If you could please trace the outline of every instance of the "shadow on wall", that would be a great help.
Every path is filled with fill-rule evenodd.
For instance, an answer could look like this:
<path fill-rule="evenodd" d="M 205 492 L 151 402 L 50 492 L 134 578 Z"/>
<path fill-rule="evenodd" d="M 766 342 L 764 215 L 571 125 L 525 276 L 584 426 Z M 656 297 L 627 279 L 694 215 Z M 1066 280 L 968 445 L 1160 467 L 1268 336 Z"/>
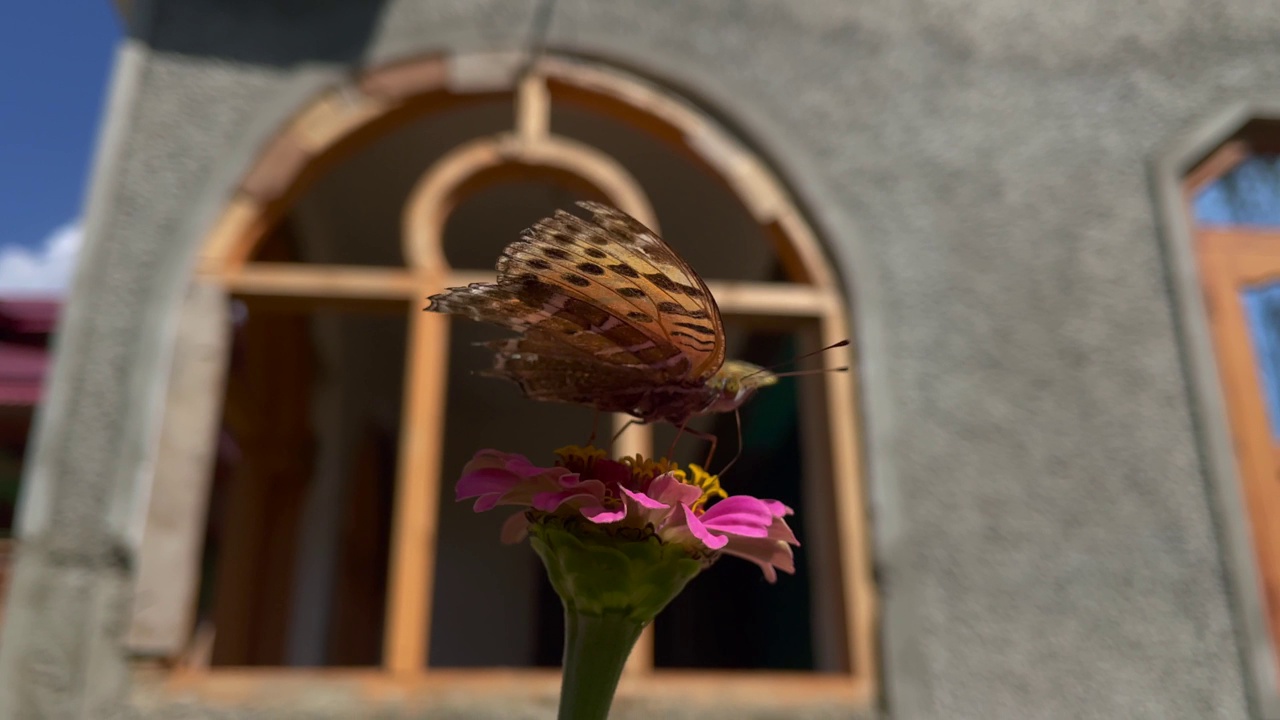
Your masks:
<path fill-rule="evenodd" d="M 354 63 L 361 58 L 383 12 L 385 0 L 272 0 L 184 0 L 180 2 L 134 2 L 124 2 L 130 36 L 148 41 L 155 50 L 255 64 L 285 67 L 307 62 Z"/>

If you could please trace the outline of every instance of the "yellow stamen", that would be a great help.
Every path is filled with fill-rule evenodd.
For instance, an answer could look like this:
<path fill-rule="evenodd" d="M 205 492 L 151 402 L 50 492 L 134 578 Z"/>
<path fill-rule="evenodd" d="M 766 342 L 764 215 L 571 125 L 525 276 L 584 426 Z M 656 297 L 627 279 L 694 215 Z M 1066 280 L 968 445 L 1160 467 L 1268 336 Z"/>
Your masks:
<path fill-rule="evenodd" d="M 568 445 L 554 451 L 558 458 L 558 464 L 564 467 L 584 471 L 590 468 L 596 460 L 606 458 L 607 454 L 604 450 L 590 446 L 585 447 L 574 445 Z"/>
<path fill-rule="evenodd" d="M 703 491 L 702 495 L 690 508 L 696 511 L 700 510 L 710 498 L 715 497 L 722 499 L 727 498 L 727 493 L 720 485 L 719 477 L 709 473 L 697 464 L 689 463 L 689 469 L 693 478 L 685 481 L 689 484 L 699 488 Z"/>
<path fill-rule="evenodd" d="M 648 459 L 637 453 L 635 456 L 629 456 L 619 459 L 630 469 L 633 480 L 640 482 L 649 481 L 663 474 L 671 473 L 677 476 L 681 481 L 685 481 L 685 474 L 674 462 L 666 458 Z"/>

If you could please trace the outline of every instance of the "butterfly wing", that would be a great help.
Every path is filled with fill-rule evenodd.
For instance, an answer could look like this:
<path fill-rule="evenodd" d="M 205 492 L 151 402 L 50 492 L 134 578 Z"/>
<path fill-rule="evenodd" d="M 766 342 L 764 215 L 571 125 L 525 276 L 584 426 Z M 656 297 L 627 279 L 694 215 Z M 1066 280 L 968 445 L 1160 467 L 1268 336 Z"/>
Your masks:
<path fill-rule="evenodd" d="M 613 366 L 603 370 L 594 355 L 562 342 L 554 333 L 535 328 L 521 337 L 487 343 L 495 352 L 494 369 L 483 374 L 509 379 L 517 383 L 528 398 L 538 400 L 582 404 L 602 411 L 631 413 L 646 406 L 653 387 L 650 375 L 645 369 Z"/>
<path fill-rule="evenodd" d="M 565 294 L 595 305 L 623 324 L 641 332 L 645 339 L 655 344 L 641 360 L 657 370 L 661 377 L 693 384 L 703 384 L 724 363 L 725 347 L 722 320 L 712 295 L 696 272 L 652 231 L 623 212 L 598 203 L 581 202 L 593 216 L 589 220 L 561 211 L 535 224 L 505 250 L 498 264 L 499 282 L 534 278 L 563 290 Z M 627 336 L 606 350 L 611 354 L 635 346 Z"/>
<path fill-rule="evenodd" d="M 556 363 L 572 362 L 580 372 L 579 383 L 599 395 L 613 387 L 628 395 L 637 385 L 699 387 L 724 363 L 723 326 L 714 300 L 697 274 L 650 230 L 623 213 L 595 203 L 581 203 L 594 215 L 590 221 L 562 211 L 536 224 L 506 248 L 498 264 L 498 283 L 479 283 L 431 297 L 429 310 L 459 314 L 519 331 L 524 337 L 498 348 L 497 371 L 522 383 L 520 379 Z M 560 347 L 559 355 L 548 352 L 550 347 Z M 545 365 L 528 358 L 548 358 Z"/>

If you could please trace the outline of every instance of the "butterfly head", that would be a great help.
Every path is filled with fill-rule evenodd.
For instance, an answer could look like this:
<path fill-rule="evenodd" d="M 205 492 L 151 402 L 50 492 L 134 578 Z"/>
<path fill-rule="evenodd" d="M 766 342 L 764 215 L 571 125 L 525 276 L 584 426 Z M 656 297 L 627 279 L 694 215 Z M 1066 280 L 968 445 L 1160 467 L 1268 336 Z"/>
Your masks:
<path fill-rule="evenodd" d="M 776 384 L 778 380 L 777 376 L 765 368 L 746 362 L 728 359 L 714 376 L 707 381 L 707 387 L 713 391 L 714 398 L 706 412 L 728 412 L 740 407 L 760 388 Z"/>

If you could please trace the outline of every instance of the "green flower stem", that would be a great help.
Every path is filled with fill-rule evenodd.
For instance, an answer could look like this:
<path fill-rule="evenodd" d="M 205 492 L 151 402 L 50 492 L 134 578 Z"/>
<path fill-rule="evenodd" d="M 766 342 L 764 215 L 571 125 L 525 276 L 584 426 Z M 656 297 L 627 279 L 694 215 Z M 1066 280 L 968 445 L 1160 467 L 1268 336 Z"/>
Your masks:
<path fill-rule="evenodd" d="M 607 613 L 603 615 L 587 614 L 566 605 L 565 617 L 566 627 L 561 694 L 558 720 L 607 720 L 614 694 L 626 661 L 645 625 L 620 613 Z"/>
<path fill-rule="evenodd" d="M 530 544 L 544 562 L 550 581 L 565 606 L 566 634 L 559 720 L 606 720 L 624 664 L 642 630 L 713 558 L 694 555 L 682 545 L 664 543 L 657 538 L 636 532 L 630 538 L 607 534 L 581 521 L 567 522 L 560 518 L 544 517 L 530 526 Z"/>

